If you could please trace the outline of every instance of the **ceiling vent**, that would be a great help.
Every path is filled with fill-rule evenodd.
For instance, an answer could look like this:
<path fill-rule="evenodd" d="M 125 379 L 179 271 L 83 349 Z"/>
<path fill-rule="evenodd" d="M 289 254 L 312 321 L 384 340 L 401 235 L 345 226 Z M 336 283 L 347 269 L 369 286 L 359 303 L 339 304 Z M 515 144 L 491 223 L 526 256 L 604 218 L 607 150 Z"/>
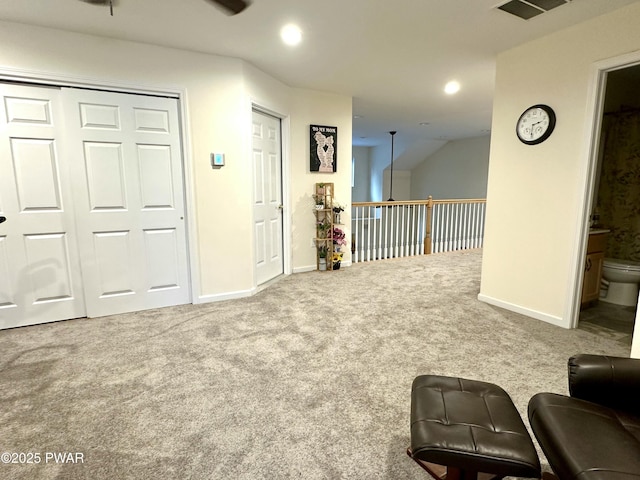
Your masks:
<path fill-rule="evenodd" d="M 511 0 L 497 7 L 499 9 L 523 19 L 527 20 L 571 1 L 572 0 Z"/>

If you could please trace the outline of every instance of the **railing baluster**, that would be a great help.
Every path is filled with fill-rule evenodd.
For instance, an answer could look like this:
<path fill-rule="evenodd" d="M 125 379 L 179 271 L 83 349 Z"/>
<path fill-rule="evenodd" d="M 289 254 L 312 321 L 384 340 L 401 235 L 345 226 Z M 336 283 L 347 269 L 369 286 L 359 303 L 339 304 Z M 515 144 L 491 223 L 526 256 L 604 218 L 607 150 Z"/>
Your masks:
<path fill-rule="evenodd" d="M 382 234 L 382 211 L 380 207 L 377 207 L 375 216 L 376 220 L 376 225 L 378 229 L 377 253 L 377 255 L 376 259 L 380 260 L 381 258 L 382 260 L 382 248 L 381 244 Z M 378 211 L 380 214 L 380 218 L 378 218 Z"/>
<path fill-rule="evenodd" d="M 465 242 L 466 222 L 466 218 L 465 216 L 466 208 L 465 204 L 459 204 L 460 212 L 460 225 L 459 248 L 460 250 L 465 249 Z"/>
<path fill-rule="evenodd" d="M 457 225 L 456 246 L 456 250 L 460 250 L 462 247 L 462 241 L 463 219 L 462 204 L 456 204 L 457 217 L 458 217 Z"/>
<path fill-rule="evenodd" d="M 410 247 L 412 243 L 411 232 L 412 232 L 411 221 L 411 210 L 410 206 L 406 205 L 403 208 L 403 215 L 405 219 L 405 237 L 403 245 L 404 245 L 404 256 L 410 256 Z"/>
<path fill-rule="evenodd" d="M 398 227 L 398 212 L 396 207 L 392 205 L 391 210 L 391 220 L 390 225 L 391 223 L 390 234 L 390 258 L 397 258 L 397 251 Z"/>
<path fill-rule="evenodd" d="M 457 235 L 458 220 L 457 209 L 457 204 L 450 204 L 449 207 L 450 209 L 451 221 L 450 246 L 449 251 L 453 251 L 456 249 Z"/>
<path fill-rule="evenodd" d="M 365 222 L 364 213 L 364 207 L 354 206 L 354 210 L 355 221 L 355 225 L 352 221 L 355 243 L 352 247 L 352 249 L 355 253 L 356 260 L 360 262 L 363 261 L 361 247 L 363 243 L 362 240 L 362 229 Z"/>
<path fill-rule="evenodd" d="M 361 252 L 362 262 L 367 261 L 368 256 L 368 252 L 369 246 L 368 237 L 371 226 L 371 220 L 369 211 L 369 207 L 367 207 L 366 211 L 363 207 L 363 213 L 362 213 L 364 220 L 361 229 Z"/>
<path fill-rule="evenodd" d="M 390 234 L 390 258 L 397 258 L 397 246 L 398 224 L 398 212 L 396 207 L 392 205 L 391 209 Z"/>
<path fill-rule="evenodd" d="M 404 248 L 405 228 L 405 210 L 404 206 L 399 206 L 398 217 L 400 223 L 399 255 L 397 256 L 401 257 L 405 256 Z"/>
<path fill-rule="evenodd" d="M 413 256 L 418 254 L 418 245 L 417 243 L 419 235 L 418 234 L 418 219 L 421 217 L 418 217 L 418 210 L 420 207 L 420 205 L 415 205 L 411 210 L 411 225 L 413 225 L 413 233 L 411 236 L 411 248 L 409 252 L 409 255 Z"/>
<path fill-rule="evenodd" d="M 404 204 L 403 209 L 403 219 L 404 223 L 403 232 L 403 256 L 409 256 L 410 237 L 411 233 L 410 218 L 410 211 L 408 206 Z"/>
<path fill-rule="evenodd" d="M 448 219 L 447 224 L 449 228 L 448 235 L 448 242 L 447 251 L 452 251 L 454 248 L 454 238 L 455 218 L 454 214 L 455 204 L 447 204 L 448 212 Z"/>
<path fill-rule="evenodd" d="M 361 222 L 359 226 L 359 231 L 357 235 L 357 240 L 356 249 L 359 253 L 359 260 L 362 262 L 366 261 L 366 257 L 367 241 L 366 239 L 367 233 L 370 227 L 370 219 L 368 213 L 368 207 L 363 206 L 361 210 Z"/>
<path fill-rule="evenodd" d="M 461 206 L 463 213 L 462 217 L 463 223 L 461 249 L 467 249 L 468 247 L 467 243 L 468 235 L 468 204 L 462 204 Z"/>
<path fill-rule="evenodd" d="M 358 246 L 360 250 L 360 261 L 363 262 L 364 260 L 364 227 L 367 220 L 364 216 L 364 206 L 360 212 L 360 225 L 356 225 L 356 251 L 358 251 Z M 358 227 L 360 227 L 360 233 L 358 236 Z"/>
<path fill-rule="evenodd" d="M 377 245 L 376 238 L 377 229 L 378 225 L 378 221 L 376 216 L 377 208 L 375 207 L 370 207 L 369 216 L 370 216 L 369 233 L 369 237 L 370 247 L 369 245 L 370 256 L 368 257 L 368 261 L 375 260 L 377 259 L 376 252 Z M 373 225 L 373 230 L 371 229 Z"/>
<path fill-rule="evenodd" d="M 438 204 L 433 205 L 432 226 L 431 225 L 432 231 L 432 244 L 433 246 L 432 253 L 439 253 L 440 239 L 439 228 L 441 223 L 439 218 L 440 212 L 440 205 Z"/>
<path fill-rule="evenodd" d="M 476 223 L 477 219 L 477 204 L 473 204 L 471 205 L 472 215 L 472 224 L 470 236 L 471 239 L 470 248 L 476 248 L 477 225 Z"/>
<path fill-rule="evenodd" d="M 483 202 L 482 207 L 482 214 L 480 217 L 480 243 L 479 247 L 482 247 L 484 244 L 484 221 L 487 204 Z"/>
<path fill-rule="evenodd" d="M 445 247 L 444 251 L 450 251 L 452 247 L 451 238 L 453 225 L 451 215 L 451 204 L 446 204 L 446 215 L 444 224 L 446 233 L 445 238 Z"/>
<path fill-rule="evenodd" d="M 382 236 L 383 242 L 382 248 L 383 252 L 382 258 L 385 259 L 387 258 L 388 246 L 388 215 L 387 208 L 383 207 L 381 211 L 381 221 L 384 217 L 384 223 L 383 221 L 384 228 L 384 232 Z"/>
<path fill-rule="evenodd" d="M 438 242 L 438 246 L 436 250 L 437 254 L 443 250 L 443 241 L 444 231 L 443 226 L 445 225 L 444 216 L 445 209 L 445 205 L 441 204 L 436 204 L 436 208 L 438 209 L 437 223 L 438 237 L 437 235 Z"/>
<path fill-rule="evenodd" d="M 417 218 L 418 222 L 417 237 L 417 255 L 424 254 L 426 245 L 424 241 L 419 241 L 423 238 L 426 237 L 427 233 L 426 223 L 427 221 L 427 205 L 418 205 L 417 211 L 418 209 Z M 429 231 L 429 239 L 430 247 L 432 250 L 431 239 L 431 231 Z"/>
<path fill-rule="evenodd" d="M 360 262 L 477 248 L 481 248 L 483 243 L 486 203 L 485 199 L 473 200 L 429 200 L 410 201 L 354 203 L 352 211 L 353 245 L 353 263 Z"/>
<path fill-rule="evenodd" d="M 398 214 L 396 206 L 391 206 L 390 237 L 390 258 L 397 258 L 397 246 L 398 224 Z"/>
<path fill-rule="evenodd" d="M 446 247 L 446 226 L 447 224 L 445 215 L 447 206 L 448 205 L 444 204 L 440 206 L 440 246 L 438 251 L 441 252 L 445 251 Z"/>
<path fill-rule="evenodd" d="M 470 207 L 470 214 L 469 243 L 469 247 L 470 249 L 475 248 L 474 246 L 474 242 L 476 215 L 475 216 L 476 208 L 476 204 L 470 204 L 469 209 Z"/>

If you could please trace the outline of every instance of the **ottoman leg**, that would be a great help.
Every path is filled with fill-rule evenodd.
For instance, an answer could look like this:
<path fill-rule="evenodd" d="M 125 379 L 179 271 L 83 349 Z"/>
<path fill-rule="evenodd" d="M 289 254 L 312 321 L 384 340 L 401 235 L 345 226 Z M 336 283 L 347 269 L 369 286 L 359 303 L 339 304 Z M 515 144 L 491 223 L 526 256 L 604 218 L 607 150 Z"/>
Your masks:
<path fill-rule="evenodd" d="M 435 480 L 499 480 L 503 478 L 502 476 L 460 469 L 460 468 L 449 466 L 449 467 L 428 462 L 414 458 L 410 446 L 407 450 L 407 455 L 413 459 L 417 464 L 431 475 Z"/>

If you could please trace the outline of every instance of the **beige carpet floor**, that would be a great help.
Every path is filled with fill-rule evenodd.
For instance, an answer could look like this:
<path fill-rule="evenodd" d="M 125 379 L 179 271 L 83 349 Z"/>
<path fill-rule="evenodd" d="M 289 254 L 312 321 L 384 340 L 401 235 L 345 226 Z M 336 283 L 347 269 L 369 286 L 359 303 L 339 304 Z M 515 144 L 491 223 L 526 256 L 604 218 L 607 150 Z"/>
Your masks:
<path fill-rule="evenodd" d="M 579 352 L 629 356 L 628 345 L 587 330 L 566 330 L 478 302 L 481 250 L 357 264 L 334 272 L 312 272 L 288 276 L 251 298 L 199 305 L 190 305 L 95 319 L 79 319 L 0 332 L 0 452 L 40 453 L 40 464 L 0 464 L 0 479 L 424 479 L 427 475 L 408 458 L 410 387 L 414 376 L 427 373 L 467 377 L 497 383 L 508 391 L 524 417 L 529 397 L 539 391 L 567 392 L 566 363 L 568 356 Z M 51 457 L 45 462 L 45 453 L 80 452 L 83 463 L 55 463 Z"/>

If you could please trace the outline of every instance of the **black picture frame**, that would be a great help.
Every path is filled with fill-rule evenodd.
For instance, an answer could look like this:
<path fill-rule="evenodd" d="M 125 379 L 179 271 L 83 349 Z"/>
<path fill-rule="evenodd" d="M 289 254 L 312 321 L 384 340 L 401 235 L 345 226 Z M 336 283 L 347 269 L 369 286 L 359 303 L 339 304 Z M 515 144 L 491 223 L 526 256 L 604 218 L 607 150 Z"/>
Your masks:
<path fill-rule="evenodd" d="M 310 171 L 322 173 L 335 173 L 337 170 L 338 132 L 336 126 L 310 125 Z"/>

